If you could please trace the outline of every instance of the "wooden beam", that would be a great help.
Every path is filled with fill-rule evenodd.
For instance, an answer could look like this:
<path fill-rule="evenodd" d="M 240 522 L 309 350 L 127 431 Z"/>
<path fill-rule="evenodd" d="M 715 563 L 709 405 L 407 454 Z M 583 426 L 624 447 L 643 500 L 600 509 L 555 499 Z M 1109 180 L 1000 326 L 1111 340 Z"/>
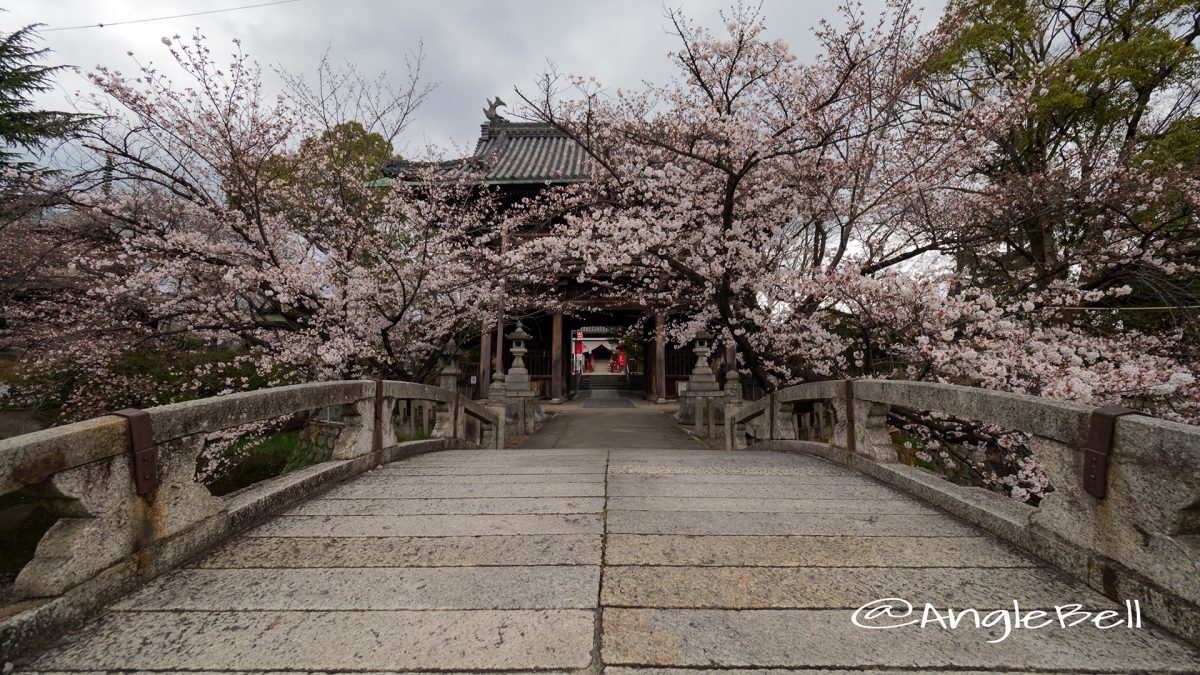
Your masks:
<path fill-rule="evenodd" d="M 477 390 L 479 399 L 487 399 L 490 385 L 491 375 L 491 357 L 492 359 L 491 336 L 489 327 L 485 321 L 482 328 L 480 350 L 479 377 L 480 379 Z"/>
<path fill-rule="evenodd" d="M 655 313 L 655 393 L 656 401 L 661 402 L 666 400 L 666 382 L 665 347 L 666 343 L 665 332 L 665 314 L 661 311 Z"/>
<path fill-rule="evenodd" d="M 551 397 L 557 401 L 563 400 L 563 381 L 564 377 L 563 366 L 563 316 L 561 312 L 554 312 L 552 319 L 551 367 Z"/>

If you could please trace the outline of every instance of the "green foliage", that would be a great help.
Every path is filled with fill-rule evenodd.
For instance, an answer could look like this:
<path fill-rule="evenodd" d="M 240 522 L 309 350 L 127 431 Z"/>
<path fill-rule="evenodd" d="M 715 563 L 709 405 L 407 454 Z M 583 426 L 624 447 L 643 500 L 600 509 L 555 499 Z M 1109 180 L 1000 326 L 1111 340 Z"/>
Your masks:
<path fill-rule="evenodd" d="M 1134 162 L 1141 163 L 1148 160 L 1163 168 L 1178 166 L 1195 171 L 1200 171 L 1200 118 L 1192 116 L 1173 121 L 1162 134 L 1145 139 L 1141 146 L 1141 152 L 1135 157 Z"/>
<path fill-rule="evenodd" d="M 396 440 L 400 443 L 414 441 L 428 440 L 432 437 L 428 434 L 419 430 L 414 430 L 412 434 L 404 434 L 398 427 L 396 433 Z"/>
<path fill-rule="evenodd" d="M 38 25 L 29 25 L 0 37 L 0 136 L 6 145 L 0 152 L 0 163 L 6 168 L 31 169 L 30 163 L 21 160 L 20 150 L 36 152 L 44 149 L 47 143 L 70 136 L 91 118 L 83 115 L 34 109 L 33 96 L 52 90 L 53 75 L 66 67 L 37 65 L 48 53 L 49 49 L 33 47 Z"/>
<path fill-rule="evenodd" d="M 626 355 L 627 367 L 631 372 L 637 372 L 643 368 L 645 363 L 644 356 L 644 340 L 640 325 L 636 325 L 624 330 L 617 335 L 614 340 L 614 348 Z"/>
<path fill-rule="evenodd" d="M 312 463 L 298 462 L 294 457 L 298 447 L 301 432 L 297 429 L 277 432 L 263 438 L 252 436 L 239 439 L 222 452 L 230 460 L 231 466 L 207 486 L 212 494 L 221 496 Z"/>
<path fill-rule="evenodd" d="M 391 143 L 378 133 L 368 133 L 361 123 L 352 120 L 340 124 L 322 133 L 319 139 L 324 147 L 332 153 L 332 161 L 336 166 L 351 169 L 362 182 L 381 177 L 380 169 L 393 155 L 393 148 Z M 302 156 L 304 144 L 313 145 L 313 141 L 309 139 L 302 143 Z"/>
<path fill-rule="evenodd" d="M 1136 261 L 1127 265 L 1088 267 L 1077 254 L 1104 239 L 1113 228 L 1124 228 L 1127 238 L 1144 237 L 1142 249 L 1162 241 L 1177 242 L 1178 263 L 1190 262 L 1185 243 L 1195 238 L 1195 214 L 1177 191 L 1146 188 L 1160 178 L 1175 186 L 1181 169 L 1194 171 L 1200 161 L 1200 122 L 1195 115 L 1195 98 L 1200 78 L 1200 6 L 1193 0 L 1099 0 L 1081 4 L 1050 0 L 952 0 L 950 10 L 963 20 L 960 32 L 935 65 L 934 74 L 953 83 L 949 89 L 972 99 L 1030 94 L 1024 113 L 1000 133 L 996 152 L 980 160 L 980 173 L 993 184 L 1013 187 L 1012 197 L 982 235 L 1005 244 L 1003 256 L 968 245 L 960 254 L 960 263 L 976 284 L 998 292 L 1021 291 L 1031 278 L 1040 286 L 1069 278 L 1082 287 L 1096 289 L 1129 286 L 1133 292 L 1114 303 L 1121 306 L 1190 306 L 1200 294 L 1200 282 L 1163 278 Z M 1125 313 L 1111 323 L 1111 331 L 1164 328 L 1175 324 L 1168 314 Z"/>

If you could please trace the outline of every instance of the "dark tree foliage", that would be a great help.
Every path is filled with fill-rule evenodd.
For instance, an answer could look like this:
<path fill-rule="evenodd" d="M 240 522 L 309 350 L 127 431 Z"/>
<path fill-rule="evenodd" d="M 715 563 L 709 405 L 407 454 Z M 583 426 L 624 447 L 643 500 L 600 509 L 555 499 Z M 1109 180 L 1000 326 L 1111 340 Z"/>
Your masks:
<path fill-rule="evenodd" d="M 48 66 L 40 64 L 50 50 L 35 46 L 38 24 L 25 26 L 0 38 L 0 134 L 5 146 L 0 152 L 0 161 L 5 169 L 29 169 L 33 165 L 22 157 L 24 153 L 36 153 L 44 150 L 49 143 L 69 136 L 87 122 L 88 116 L 71 113 L 36 109 L 33 96 L 51 90 L 54 75 L 68 66 Z"/>

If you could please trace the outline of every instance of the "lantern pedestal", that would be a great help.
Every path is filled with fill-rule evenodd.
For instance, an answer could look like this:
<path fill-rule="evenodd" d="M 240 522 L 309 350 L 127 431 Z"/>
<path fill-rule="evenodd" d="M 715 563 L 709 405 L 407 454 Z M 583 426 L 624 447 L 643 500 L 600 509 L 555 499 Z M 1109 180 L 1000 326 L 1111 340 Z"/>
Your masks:
<path fill-rule="evenodd" d="M 519 323 L 517 328 L 507 336 L 513 342 L 511 350 L 514 356 L 514 361 L 505 379 L 506 387 L 506 416 L 510 435 L 530 435 L 545 418 L 545 414 L 541 409 L 537 394 L 533 389 L 530 377 L 523 357 L 527 352 L 526 341 L 531 337 Z"/>

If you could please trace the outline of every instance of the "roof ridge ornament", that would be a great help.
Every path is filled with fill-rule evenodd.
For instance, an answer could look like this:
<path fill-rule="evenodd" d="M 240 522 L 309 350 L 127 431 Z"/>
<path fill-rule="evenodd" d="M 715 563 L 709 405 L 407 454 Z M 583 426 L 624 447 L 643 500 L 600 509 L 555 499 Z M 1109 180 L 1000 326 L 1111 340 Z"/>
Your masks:
<path fill-rule="evenodd" d="M 505 106 L 508 105 L 497 96 L 493 99 L 487 99 L 488 107 L 483 110 L 488 121 L 492 123 L 499 122 L 504 122 L 508 120 L 497 112 L 498 107 Z"/>

